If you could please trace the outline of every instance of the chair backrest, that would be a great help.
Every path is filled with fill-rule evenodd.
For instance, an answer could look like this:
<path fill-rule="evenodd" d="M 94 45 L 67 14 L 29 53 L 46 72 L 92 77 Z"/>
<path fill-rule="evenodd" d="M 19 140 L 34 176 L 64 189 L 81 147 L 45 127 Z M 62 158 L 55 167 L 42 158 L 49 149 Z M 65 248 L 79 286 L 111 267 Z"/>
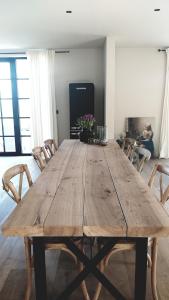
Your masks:
<path fill-rule="evenodd" d="M 122 149 L 128 158 L 130 159 L 132 155 L 134 147 L 135 147 L 136 140 L 132 138 L 124 138 L 122 145 Z"/>
<path fill-rule="evenodd" d="M 136 145 L 135 144 L 131 144 L 127 146 L 126 155 L 131 162 L 133 163 L 134 161 L 134 152 L 135 154 Z"/>
<path fill-rule="evenodd" d="M 160 201 L 163 205 L 169 198 L 169 185 L 166 186 L 168 187 L 164 187 L 164 182 L 163 178 L 165 174 L 166 175 L 169 176 L 169 166 L 160 164 L 156 164 L 153 168 L 151 175 L 148 182 L 148 186 L 151 188 L 153 185 L 155 177 L 157 174 L 157 173 L 161 176 L 159 177 L 160 189 Z"/>
<path fill-rule="evenodd" d="M 151 152 L 149 150 L 142 147 L 136 147 L 134 151 L 136 151 L 134 152 L 138 155 L 137 166 L 137 170 L 141 173 L 143 169 L 144 165 L 144 163 L 150 159 L 151 157 Z M 141 160 L 140 158 L 141 155 Z"/>
<path fill-rule="evenodd" d="M 50 158 L 51 157 L 52 157 L 57 150 L 57 145 L 54 139 L 48 139 L 44 141 L 45 148 Z"/>
<path fill-rule="evenodd" d="M 2 179 L 3 188 L 16 203 L 18 204 L 22 198 L 23 176 L 25 173 L 29 187 L 33 184 L 30 172 L 29 171 L 28 166 L 25 164 L 20 164 L 12 167 L 7 170 L 6 171 L 3 176 Z M 14 183 L 10 180 L 12 179 L 19 174 L 19 181 L 18 188 L 17 190 L 16 183 L 14 186 Z"/>
<path fill-rule="evenodd" d="M 126 144 L 126 139 L 124 138 L 122 142 L 121 148 L 124 152 Z"/>
<path fill-rule="evenodd" d="M 44 147 L 36 146 L 38 147 L 33 148 L 32 150 L 32 154 L 37 164 L 41 171 L 44 169 L 49 159 L 49 158 Z"/>

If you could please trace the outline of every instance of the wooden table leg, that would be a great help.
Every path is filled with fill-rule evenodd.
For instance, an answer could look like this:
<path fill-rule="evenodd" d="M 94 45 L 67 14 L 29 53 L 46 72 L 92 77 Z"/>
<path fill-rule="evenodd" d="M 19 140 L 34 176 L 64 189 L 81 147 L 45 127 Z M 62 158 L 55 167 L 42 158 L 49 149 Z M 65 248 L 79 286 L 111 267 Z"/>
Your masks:
<path fill-rule="evenodd" d="M 34 237 L 33 240 L 33 251 L 34 263 L 35 281 L 36 299 L 37 300 L 47 300 L 46 280 L 46 275 L 45 256 L 45 249 L 42 237 Z"/>
<path fill-rule="evenodd" d="M 136 261 L 135 280 L 135 300 L 145 300 L 146 298 L 146 290 L 147 272 L 147 257 L 148 239 L 146 238 L 137 238 L 136 241 Z"/>

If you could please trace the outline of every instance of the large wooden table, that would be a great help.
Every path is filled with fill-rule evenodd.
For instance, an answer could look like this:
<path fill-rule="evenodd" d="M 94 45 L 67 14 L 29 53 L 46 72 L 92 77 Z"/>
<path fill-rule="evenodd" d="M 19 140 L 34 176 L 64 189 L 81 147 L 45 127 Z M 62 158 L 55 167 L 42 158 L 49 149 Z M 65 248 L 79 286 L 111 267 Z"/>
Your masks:
<path fill-rule="evenodd" d="M 45 300 L 46 296 L 44 252 L 44 243 L 49 241 L 64 242 L 78 257 L 85 265 L 83 272 L 79 275 L 62 295 L 57 299 L 65 299 L 80 283 L 91 271 L 110 292 L 117 299 L 125 299 L 109 281 L 96 267 L 99 262 L 110 250 L 115 243 L 122 239 L 126 240 L 131 239 L 136 243 L 136 264 L 135 287 L 135 299 L 145 300 L 146 287 L 147 243 L 148 237 L 162 237 L 169 236 L 169 218 L 167 214 L 160 204 L 156 199 L 140 175 L 135 169 L 116 143 L 112 141 L 105 147 L 84 144 L 77 140 L 65 140 L 61 145 L 56 153 L 50 161 L 45 169 L 4 224 L 2 230 L 4 235 L 9 236 L 28 236 L 33 237 L 35 268 L 36 300 Z M 92 259 L 87 258 L 74 244 L 71 237 L 107 237 L 107 243 L 96 256 Z"/>

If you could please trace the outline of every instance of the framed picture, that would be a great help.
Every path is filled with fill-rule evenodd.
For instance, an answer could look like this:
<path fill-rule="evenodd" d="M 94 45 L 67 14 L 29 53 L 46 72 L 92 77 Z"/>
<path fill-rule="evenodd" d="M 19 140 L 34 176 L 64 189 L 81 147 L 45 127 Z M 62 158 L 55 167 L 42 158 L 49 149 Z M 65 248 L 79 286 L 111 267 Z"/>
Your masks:
<path fill-rule="evenodd" d="M 128 137 L 131 137 L 136 139 L 141 136 L 142 136 L 145 129 L 147 128 L 151 128 L 151 130 L 154 136 L 154 131 L 153 131 L 155 127 L 155 117 L 128 117 L 130 118 L 126 118 L 126 123 L 125 130 Z M 153 136 L 152 137 L 153 139 Z"/>

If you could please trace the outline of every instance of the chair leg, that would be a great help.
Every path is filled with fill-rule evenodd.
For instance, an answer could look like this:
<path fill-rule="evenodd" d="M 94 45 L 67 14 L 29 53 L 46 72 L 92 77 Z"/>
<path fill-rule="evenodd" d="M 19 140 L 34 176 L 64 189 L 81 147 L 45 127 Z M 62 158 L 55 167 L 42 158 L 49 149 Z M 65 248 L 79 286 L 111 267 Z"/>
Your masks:
<path fill-rule="evenodd" d="M 82 281 L 81 286 L 80 284 L 82 291 L 84 300 L 90 300 L 90 296 L 89 296 L 85 281 Z M 83 269 L 83 265 L 80 261 L 79 263 L 79 271 L 81 272 Z"/>
<path fill-rule="evenodd" d="M 149 254 L 147 254 L 147 263 L 149 268 L 153 267 L 152 266 L 152 262 L 151 258 Z"/>
<path fill-rule="evenodd" d="M 96 290 L 94 296 L 92 300 L 97 300 L 99 297 L 101 292 L 102 286 L 103 285 L 99 282 L 98 281 L 96 288 Z M 106 265 L 106 259 L 108 258 L 109 261 L 109 255 L 108 255 L 102 260 L 101 261 L 99 265 L 99 270 L 103 273 L 105 269 Z M 98 243 L 98 251 L 100 251 L 101 247 L 100 243 L 99 245 Z M 107 263 L 108 265 L 108 260 Z"/>
<path fill-rule="evenodd" d="M 90 296 L 89 296 L 85 281 L 82 281 L 81 286 L 80 284 L 82 291 L 84 300 L 90 300 Z M 79 260 L 78 264 L 79 266 L 79 270 L 80 272 L 83 271 L 83 262 L 82 264 Z M 78 246 L 81 251 L 85 251 L 83 249 L 83 245 L 81 244 L 78 245 Z"/>
<path fill-rule="evenodd" d="M 157 287 L 156 271 L 157 263 L 157 239 L 154 239 L 153 242 L 151 250 L 152 254 L 151 257 L 152 255 L 152 261 L 151 274 L 151 278 L 152 292 L 153 298 L 154 300 L 158 300 Z"/>
<path fill-rule="evenodd" d="M 101 292 L 102 286 L 103 285 L 99 282 L 96 287 L 96 290 L 94 296 L 92 300 L 97 300 L 99 297 Z M 101 272 L 104 272 L 105 266 L 104 258 L 100 263 L 100 264 L 99 268 Z"/>
<path fill-rule="evenodd" d="M 32 266 L 31 249 L 31 242 L 28 238 L 24 238 L 25 248 L 26 265 L 27 271 L 27 283 L 25 295 L 24 300 L 29 300 L 31 296 L 32 284 Z"/>
<path fill-rule="evenodd" d="M 102 273 L 103 273 L 105 269 L 108 265 L 110 259 L 112 255 L 120 251 L 123 251 L 120 249 L 112 249 L 112 251 L 110 251 L 110 253 L 101 261 L 99 267 L 101 268 L 99 268 Z M 99 282 L 97 285 L 96 290 L 94 296 L 92 300 L 98 300 L 99 297 L 101 292 L 102 286 L 103 285 Z"/>

